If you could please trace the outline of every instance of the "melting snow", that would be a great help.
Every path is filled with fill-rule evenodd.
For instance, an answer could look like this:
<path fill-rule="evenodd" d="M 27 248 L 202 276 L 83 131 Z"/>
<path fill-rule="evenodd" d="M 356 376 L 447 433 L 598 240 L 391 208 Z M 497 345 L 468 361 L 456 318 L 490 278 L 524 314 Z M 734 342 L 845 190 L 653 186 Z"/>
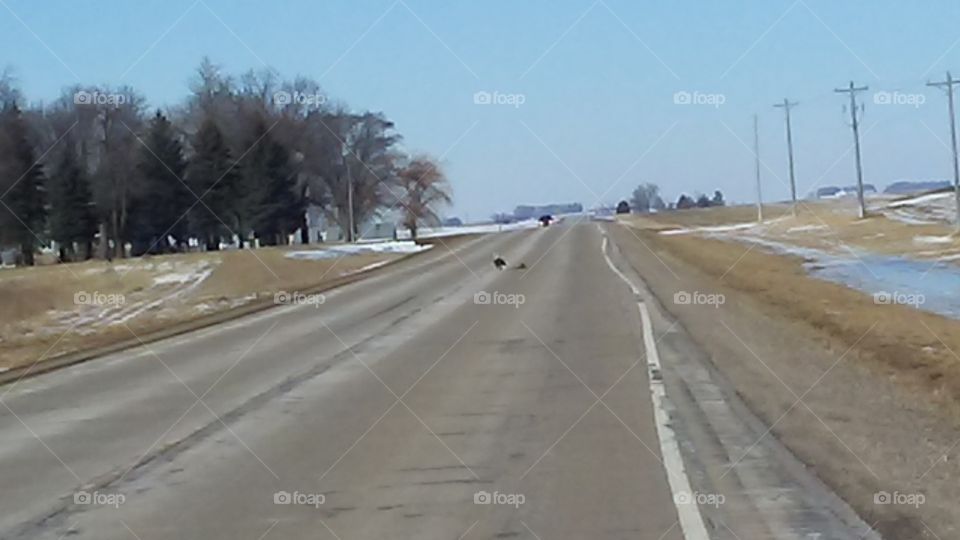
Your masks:
<path fill-rule="evenodd" d="M 948 235 L 949 236 L 920 236 L 914 237 L 913 242 L 917 244 L 949 244 L 953 242 L 953 237 Z"/>
<path fill-rule="evenodd" d="M 433 228 L 425 228 L 418 231 L 418 237 L 425 238 L 472 234 L 485 234 L 518 230 L 533 229 L 541 226 L 538 220 L 532 219 L 505 224 L 496 224 L 496 223 Z M 409 231 L 398 231 L 398 236 L 405 238 L 409 238 Z M 560 220 L 562 216 L 554 216 L 555 222 Z"/>
<path fill-rule="evenodd" d="M 340 273 L 340 276 L 345 276 L 352 275 L 360 273 L 374 269 L 384 265 L 390 261 L 384 260 L 385 261 L 380 261 L 369 264 L 357 269 Z"/>
<path fill-rule="evenodd" d="M 953 198 L 953 192 L 941 192 L 937 193 L 932 193 L 892 202 L 887 205 L 888 208 L 897 208 L 905 206 L 914 206 L 928 202 L 939 201 Z"/>
<path fill-rule="evenodd" d="M 286 254 L 286 258 L 301 260 L 320 260 L 336 258 L 352 255 L 374 253 L 404 254 L 415 253 L 429 249 L 432 245 L 419 245 L 412 241 L 393 241 L 391 242 L 344 244 L 315 250 L 293 251 Z"/>
<path fill-rule="evenodd" d="M 662 235 L 675 235 L 695 233 L 718 233 L 750 229 L 758 226 L 760 224 L 756 222 L 752 222 L 748 223 L 743 223 L 719 226 L 710 226 L 691 228 L 684 228 L 667 230 L 659 232 Z"/>

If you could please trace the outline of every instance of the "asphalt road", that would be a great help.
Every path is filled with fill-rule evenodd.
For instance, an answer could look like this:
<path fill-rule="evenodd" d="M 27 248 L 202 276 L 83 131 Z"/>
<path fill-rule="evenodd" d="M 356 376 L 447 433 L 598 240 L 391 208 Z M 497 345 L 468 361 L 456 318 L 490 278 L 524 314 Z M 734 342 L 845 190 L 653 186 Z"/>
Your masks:
<path fill-rule="evenodd" d="M 601 226 L 584 223 L 481 237 L 451 250 L 442 246 L 326 295 L 323 305 L 286 306 L 216 327 L 0 387 L 0 538 L 65 538 L 116 539 L 423 538 L 585 538 L 700 539 L 697 522 L 714 538 L 797 538 L 854 538 L 843 512 L 816 505 L 825 499 L 815 482 L 784 473 L 782 453 L 762 454 L 768 443 L 756 444 L 758 458 L 746 460 L 718 494 L 692 491 L 734 460 L 725 440 L 694 391 L 666 405 L 652 398 L 663 376 L 673 385 L 686 384 L 670 365 L 684 362 L 687 339 L 651 305 L 647 322 L 626 280 L 643 283 L 631 270 L 619 275 L 610 267 L 623 265 L 612 244 L 607 262 Z M 666 336 L 670 344 L 662 369 L 651 365 L 650 345 Z M 778 493 L 775 520 L 763 519 L 762 488 Z M 528 267 L 497 272 L 491 263 L 494 252 Z M 740 417 L 718 420 L 742 428 L 744 441 L 761 429 Z M 772 466 L 781 473 L 775 479 L 752 473 Z M 727 398 L 711 394 L 709 412 Z M 700 393 L 712 382 L 700 380 L 696 385 Z M 770 479 L 761 488 L 747 479 Z"/>

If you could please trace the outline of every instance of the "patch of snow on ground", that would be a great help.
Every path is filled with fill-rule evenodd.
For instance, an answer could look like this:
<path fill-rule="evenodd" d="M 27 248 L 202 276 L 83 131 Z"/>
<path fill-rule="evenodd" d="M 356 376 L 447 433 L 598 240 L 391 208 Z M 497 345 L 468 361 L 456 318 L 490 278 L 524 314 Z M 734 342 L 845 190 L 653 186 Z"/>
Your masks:
<path fill-rule="evenodd" d="M 939 223 L 938 221 L 916 217 L 916 215 L 902 210 L 898 210 L 892 212 L 886 213 L 886 216 L 897 221 L 910 225 L 934 225 Z"/>
<path fill-rule="evenodd" d="M 949 244 L 953 242 L 953 237 L 948 235 L 949 236 L 920 236 L 914 237 L 913 242 L 917 244 Z"/>
<path fill-rule="evenodd" d="M 518 230 L 533 229 L 541 226 L 538 220 L 531 219 L 507 224 L 500 224 L 494 223 L 466 225 L 450 227 L 429 228 L 425 228 L 418 231 L 418 237 L 423 238 L 430 238 L 459 235 L 478 234 L 486 234 Z M 409 231 L 403 230 L 398 230 L 398 236 L 402 239 L 409 239 L 410 235 Z M 561 219 L 555 215 L 555 222 Z"/>
<path fill-rule="evenodd" d="M 344 256 L 373 253 L 406 254 L 415 253 L 432 248 L 432 245 L 419 245 L 412 241 L 392 241 L 388 242 L 368 243 L 338 245 L 314 250 L 291 251 L 284 256 L 287 258 L 301 260 L 321 260 L 337 258 Z"/>
<path fill-rule="evenodd" d="M 741 230 L 751 229 L 756 227 L 760 224 L 755 222 L 748 223 L 742 223 L 729 225 L 715 226 L 709 226 L 690 228 L 684 228 L 667 230 L 659 232 L 662 235 L 676 235 L 696 233 L 720 233 Z"/>
<path fill-rule="evenodd" d="M 892 202 L 886 205 L 889 208 L 898 208 L 906 206 L 916 206 L 931 202 L 952 199 L 954 195 L 953 192 L 941 192 L 922 195 L 915 197 Z"/>
<path fill-rule="evenodd" d="M 893 201 L 879 208 L 888 218 L 912 225 L 927 225 L 954 222 L 956 210 L 953 191 L 930 193 L 906 199 Z"/>
<path fill-rule="evenodd" d="M 802 226 L 792 227 L 785 232 L 789 233 L 804 232 L 820 230 L 828 229 L 828 225 L 806 225 Z"/>
<path fill-rule="evenodd" d="M 209 274 L 206 270 L 206 268 L 198 268 L 185 271 L 168 273 L 159 275 L 153 278 L 154 285 L 182 284 L 205 278 Z"/>
<path fill-rule="evenodd" d="M 720 234 L 737 231 L 756 229 L 763 229 L 784 221 L 791 218 L 788 216 L 783 216 L 778 218 L 766 220 L 762 222 L 748 222 L 714 226 L 707 226 L 688 228 L 671 229 L 662 231 L 658 234 L 665 235 L 675 235 L 696 233 L 700 233 L 708 235 L 715 234 Z"/>
<path fill-rule="evenodd" d="M 340 276 L 347 276 L 356 274 L 368 271 L 382 266 L 388 263 L 390 261 L 384 260 L 385 261 L 380 261 L 369 264 L 357 269 L 340 273 Z"/>

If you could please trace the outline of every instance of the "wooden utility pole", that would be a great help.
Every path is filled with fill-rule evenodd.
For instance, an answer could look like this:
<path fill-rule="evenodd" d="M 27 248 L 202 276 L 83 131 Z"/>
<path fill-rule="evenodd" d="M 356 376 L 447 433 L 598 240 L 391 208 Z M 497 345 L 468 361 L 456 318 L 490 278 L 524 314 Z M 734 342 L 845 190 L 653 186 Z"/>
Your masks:
<path fill-rule="evenodd" d="M 795 102 L 791 102 L 785 97 L 783 103 L 773 105 L 777 108 L 783 108 L 785 113 L 786 129 L 786 136 L 788 152 L 788 157 L 789 175 L 791 191 L 793 216 L 797 216 L 797 197 L 795 175 L 794 159 L 792 135 L 790 109 L 799 104 Z"/>
<path fill-rule="evenodd" d="M 945 81 L 928 83 L 927 86 L 936 87 L 945 87 L 948 98 L 948 108 L 951 138 L 951 146 L 953 157 L 953 165 L 954 185 L 956 209 L 956 232 L 960 235 L 960 166 L 958 166 L 958 153 L 955 114 L 953 85 L 960 84 L 958 80 L 952 79 L 951 73 L 947 71 Z"/>
<path fill-rule="evenodd" d="M 761 164 L 759 154 L 759 138 L 758 115 L 754 114 L 753 120 L 754 134 L 755 173 L 756 177 L 757 206 L 758 218 L 758 222 L 763 222 L 762 190 L 761 181 Z"/>
<path fill-rule="evenodd" d="M 870 89 L 866 86 L 860 87 L 856 87 L 853 81 L 851 81 L 848 88 L 834 89 L 838 93 L 848 93 L 850 97 L 850 107 L 853 135 L 854 135 L 855 153 L 858 190 L 859 212 L 859 216 L 862 220 L 866 215 L 862 171 L 859 129 L 857 114 L 856 93 Z"/>

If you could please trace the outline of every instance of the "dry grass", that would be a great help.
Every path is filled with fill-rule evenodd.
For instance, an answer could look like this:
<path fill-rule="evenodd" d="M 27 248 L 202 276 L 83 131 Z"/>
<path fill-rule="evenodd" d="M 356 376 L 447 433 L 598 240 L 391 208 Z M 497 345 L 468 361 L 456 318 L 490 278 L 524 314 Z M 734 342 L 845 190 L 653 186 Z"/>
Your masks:
<path fill-rule="evenodd" d="M 847 255 L 851 249 L 883 254 L 933 259 L 960 253 L 960 237 L 954 237 L 952 241 L 933 244 L 922 242 L 923 237 L 948 237 L 952 232 L 951 226 L 943 225 L 921 225 L 907 224 L 875 213 L 862 220 L 858 219 L 854 208 L 849 200 L 806 201 L 799 207 L 797 215 L 793 216 L 788 205 L 772 205 L 765 208 L 765 226 L 749 229 L 749 234 L 759 236 L 780 242 Z M 621 221 L 636 228 L 654 230 L 703 227 L 754 222 L 756 218 L 756 210 L 753 205 L 668 212 L 654 215 L 624 217 Z"/>
<path fill-rule="evenodd" d="M 74 293 L 81 290 L 98 291 L 111 291 L 123 294 L 128 294 L 149 285 L 151 281 L 147 273 L 140 271 L 132 271 L 125 275 L 116 271 L 107 263 L 91 261 L 77 264 L 4 270 L 0 275 L 0 321 L 21 321 L 40 316 L 51 310 L 65 310 L 74 308 Z"/>
<path fill-rule="evenodd" d="M 114 263 L 100 261 L 7 270 L 0 273 L 0 369 L 30 364 L 65 353 L 100 347 L 145 336 L 175 324 L 187 322 L 272 297 L 275 292 L 302 290 L 320 286 L 374 263 L 397 258 L 397 255 L 365 254 L 326 260 L 295 260 L 284 257 L 289 248 L 265 248 L 257 250 L 179 254 L 118 261 Z M 156 284 L 153 280 L 160 274 L 207 267 L 213 272 L 195 288 L 189 283 Z M 123 306 L 77 306 L 73 296 L 81 291 L 124 296 Z M 126 308 L 136 313 L 128 318 L 116 312 Z M 116 319 L 111 325 L 95 318 L 110 316 Z"/>
<path fill-rule="evenodd" d="M 654 250 L 662 249 L 736 290 L 751 295 L 776 314 L 810 325 L 862 353 L 857 357 L 866 358 L 870 367 L 919 389 L 955 409 L 960 409 L 960 322 L 931 313 L 900 305 L 876 305 L 871 296 L 837 284 L 812 278 L 805 271 L 800 257 L 772 254 L 742 243 L 692 235 L 661 235 L 657 231 L 663 224 L 654 223 L 654 228 L 645 228 L 641 222 L 633 221 L 634 233 Z"/>
<path fill-rule="evenodd" d="M 656 214 L 649 214 L 644 217 L 638 215 L 618 216 L 622 219 L 631 220 L 646 220 L 672 227 L 696 227 L 750 222 L 757 220 L 757 208 L 752 205 L 729 206 L 706 208 L 695 208 L 678 211 L 667 211 Z M 764 219 L 771 219 L 780 217 L 789 213 L 789 208 L 783 205 L 764 205 Z"/>

